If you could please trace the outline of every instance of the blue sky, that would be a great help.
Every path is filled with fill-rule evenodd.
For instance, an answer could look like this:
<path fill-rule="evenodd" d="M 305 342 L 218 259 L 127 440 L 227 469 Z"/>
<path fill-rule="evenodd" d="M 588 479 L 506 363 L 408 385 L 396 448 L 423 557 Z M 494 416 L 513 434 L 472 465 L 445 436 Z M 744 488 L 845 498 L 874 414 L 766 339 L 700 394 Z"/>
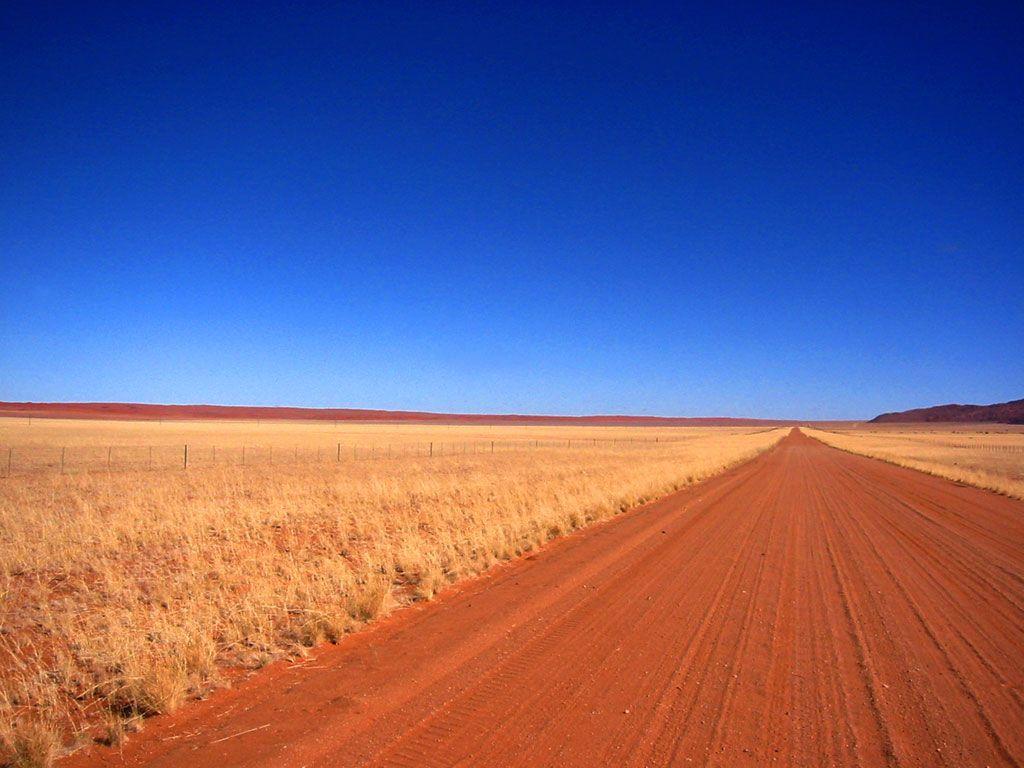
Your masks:
<path fill-rule="evenodd" d="M 354 4 L 344 9 L 302 4 L 224 6 L 4 3 L 0 33 L 3 117 L 0 132 L 0 399 L 347 406 L 488 412 L 587 413 L 843 418 L 951 401 L 992 402 L 1024 396 L 1024 8 L 1019 4 L 708 4 Z"/>

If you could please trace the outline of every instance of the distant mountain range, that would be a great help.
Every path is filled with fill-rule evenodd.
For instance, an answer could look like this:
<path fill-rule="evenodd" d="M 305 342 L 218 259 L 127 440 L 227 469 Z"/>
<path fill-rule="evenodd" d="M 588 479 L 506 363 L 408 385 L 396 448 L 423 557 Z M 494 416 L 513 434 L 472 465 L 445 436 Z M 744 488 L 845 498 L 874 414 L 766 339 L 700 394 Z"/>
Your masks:
<path fill-rule="evenodd" d="M 871 423 L 950 422 L 955 423 L 995 423 L 1024 424 L 1024 398 L 1013 401 L 989 405 L 951 404 L 881 414 L 872 419 Z"/>
<path fill-rule="evenodd" d="M 340 408 L 312 408 L 265 406 L 181 405 L 129 403 L 56 403 L 0 402 L 0 416 L 149 420 L 293 420 L 437 424 L 605 426 L 774 426 L 798 424 L 828 424 L 833 422 L 810 422 L 787 420 L 724 417 L 679 417 L 616 415 L 586 415 L 580 416 L 505 414 L 461 414 Z M 869 423 L 902 423 L 927 422 L 1024 424 L 1024 399 L 990 405 L 951 404 L 880 414 Z"/>
<path fill-rule="evenodd" d="M 130 403 L 56 403 L 0 402 L 0 416 L 16 416 L 50 418 L 85 418 L 150 420 L 209 419 L 232 420 L 291 420 L 439 424 L 514 425 L 641 426 L 776 426 L 795 423 L 791 421 L 725 417 L 672 417 L 617 415 L 595 415 L 573 416 L 502 414 L 459 414 L 337 408 L 312 408 L 257 406 L 173 405 Z"/>

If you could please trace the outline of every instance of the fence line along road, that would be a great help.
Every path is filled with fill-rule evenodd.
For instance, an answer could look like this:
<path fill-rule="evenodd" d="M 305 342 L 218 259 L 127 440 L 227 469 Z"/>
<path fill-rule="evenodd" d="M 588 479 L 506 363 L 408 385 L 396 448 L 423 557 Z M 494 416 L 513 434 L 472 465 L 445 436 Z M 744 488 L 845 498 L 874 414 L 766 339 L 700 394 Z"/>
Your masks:
<path fill-rule="evenodd" d="M 372 445 L 348 444 L 275 446 L 257 445 L 226 446 L 189 444 L 167 445 L 41 446 L 9 445 L 3 447 L 0 458 L 3 463 L 2 476 L 45 472 L 63 474 L 78 472 L 186 469 L 219 466 L 264 466 L 370 460 L 417 456 L 425 458 L 531 450 L 582 450 L 649 447 L 692 440 L 692 437 L 658 437 L 648 438 L 582 438 L 550 440 L 484 440 L 453 442 L 396 443 Z"/>

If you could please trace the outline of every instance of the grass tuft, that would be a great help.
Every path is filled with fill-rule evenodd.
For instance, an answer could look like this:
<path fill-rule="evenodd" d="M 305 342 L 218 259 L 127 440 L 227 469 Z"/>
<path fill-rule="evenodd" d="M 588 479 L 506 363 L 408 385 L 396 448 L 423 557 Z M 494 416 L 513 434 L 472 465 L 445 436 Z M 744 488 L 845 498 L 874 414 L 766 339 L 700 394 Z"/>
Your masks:
<path fill-rule="evenodd" d="M 49 768 L 54 762 L 61 752 L 61 739 L 54 725 L 26 719 L 0 725 L 0 742 L 4 754 L 0 759 L 0 764 L 12 768 Z"/>

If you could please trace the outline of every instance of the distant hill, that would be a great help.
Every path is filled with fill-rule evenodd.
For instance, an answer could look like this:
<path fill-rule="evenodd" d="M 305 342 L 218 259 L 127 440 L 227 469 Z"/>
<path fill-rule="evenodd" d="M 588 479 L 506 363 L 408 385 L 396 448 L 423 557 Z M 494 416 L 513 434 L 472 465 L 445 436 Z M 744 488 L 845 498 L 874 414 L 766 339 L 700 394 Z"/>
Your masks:
<path fill-rule="evenodd" d="M 989 405 L 972 405 L 950 404 L 882 414 L 872 419 L 871 423 L 949 422 L 956 423 L 995 423 L 1024 424 L 1024 399 Z"/>
<path fill-rule="evenodd" d="M 180 405 L 124 403 L 58 403 L 0 402 L 0 416 L 146 420 L 288 420 L 443 424 L 513 425 L 644 426 L 775 426 L 795 423 L 790 421 L 724 417 L 677 417 L 610 415 L 564 416 L 550 415 L 484 414 L 463 414 L 335 408 L 311 408 L 256 406 Z"/>

